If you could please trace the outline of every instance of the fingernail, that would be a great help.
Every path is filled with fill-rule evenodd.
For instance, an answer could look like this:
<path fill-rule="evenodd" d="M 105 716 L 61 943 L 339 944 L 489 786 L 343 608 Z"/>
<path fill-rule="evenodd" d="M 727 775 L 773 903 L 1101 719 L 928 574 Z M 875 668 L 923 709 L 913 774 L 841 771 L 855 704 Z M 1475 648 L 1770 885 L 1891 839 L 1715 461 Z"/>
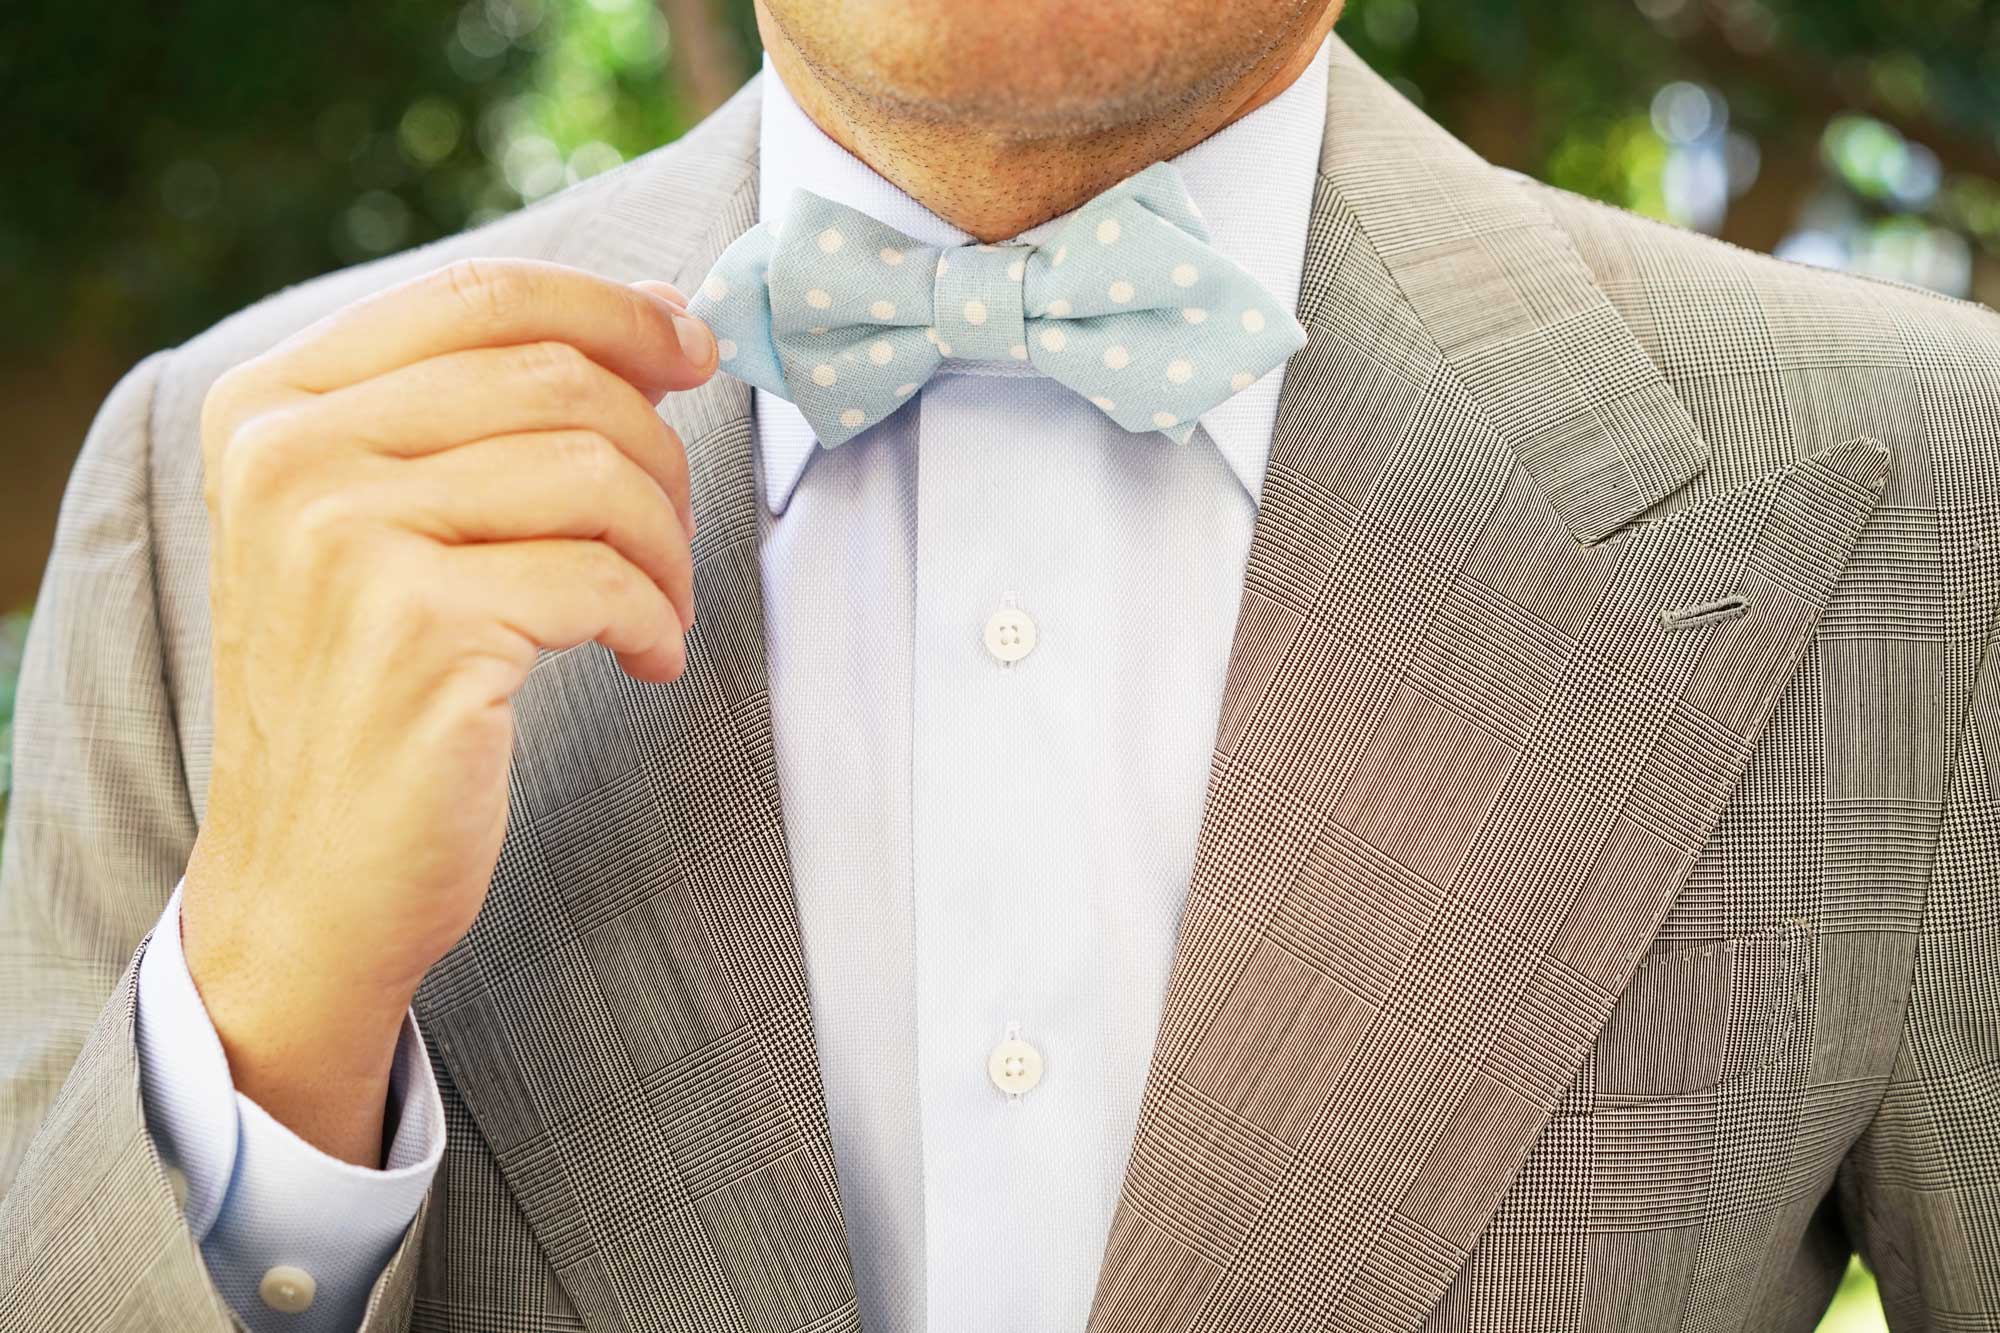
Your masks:
<path fill-rule="evenodd" d="M 695 317 L 684 314 L 677 314 L 672 318 L 681 350 L 694 365 L 706 367 L 714 362 L 716 351 L 714 336 L 704 323 Z"/>

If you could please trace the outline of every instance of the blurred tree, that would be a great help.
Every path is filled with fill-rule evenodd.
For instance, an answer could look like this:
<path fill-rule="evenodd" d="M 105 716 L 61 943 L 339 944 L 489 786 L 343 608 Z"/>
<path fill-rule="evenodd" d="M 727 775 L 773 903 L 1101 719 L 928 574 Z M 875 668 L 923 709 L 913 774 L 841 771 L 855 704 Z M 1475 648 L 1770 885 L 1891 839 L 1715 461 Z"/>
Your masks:
<path fill-rule="evenodd" d="M 447 234 L 675 136 L 749 71 L 739 23 L 716 22 L 705 0 L 673 0 L 701 64 L 684 79 L 669 79 L 670 28 L 647 0 L 302 0 L 265 12 L 236 0 L 183 0 L 121 15 L 93 7 L 29 0 L 0 19 L 0 109 L 16 141 L 34 147 L 0 156 L 0 303 L 0 354 L 25 355 L 80 336 L 114 343 L 127 356 L 176 341 L 263 294 L 326 270 Z"/>
<path fill-rule="evenodd" d="M 1547 6 L 1472 0 L 1351 0 L 1340 32 L 1373 66 L 1390 73 L 1439 120 L 1491 159 L 1564 186 L 1759 249 L 1923 284 L 2000 305 L 2000 8 L 1983 0 L 1639 0 Z"/>

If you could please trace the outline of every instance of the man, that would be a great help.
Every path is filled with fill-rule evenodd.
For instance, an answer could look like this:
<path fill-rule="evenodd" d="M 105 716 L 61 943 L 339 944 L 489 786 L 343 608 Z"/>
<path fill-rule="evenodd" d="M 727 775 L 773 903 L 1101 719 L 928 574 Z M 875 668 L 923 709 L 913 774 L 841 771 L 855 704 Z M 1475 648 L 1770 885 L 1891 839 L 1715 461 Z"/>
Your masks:
<path fill-rule="evenodd" d="M 1573 198 L 1479 163 L 1328 36 L 1338 3 L 955 5 L 942 0 L 764 0 L 768 70 L 687 139 L 481 230 L 293 288 L 134 368 L 104 406 L 79 462 L 29 649 L 5 876 L 3 1327 L 11 1329 L 839 1330 L 1809 1330 L 1858 1249 L 1900 1329 L 2000 1329 L 2000 676 L 1991 651 L 2000 589 L 2000 320 L 1969 303 L 1779 263 Z"/>

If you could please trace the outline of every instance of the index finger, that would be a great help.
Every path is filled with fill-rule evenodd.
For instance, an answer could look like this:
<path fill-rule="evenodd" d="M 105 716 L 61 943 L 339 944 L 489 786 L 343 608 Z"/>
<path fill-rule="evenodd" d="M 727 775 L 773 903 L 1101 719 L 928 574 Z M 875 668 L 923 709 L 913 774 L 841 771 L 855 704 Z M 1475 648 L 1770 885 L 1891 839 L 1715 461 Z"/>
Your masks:
<path fill-rule="evenodd" d="M 316 393 L 347 386 L 443 353 L 548 340 L 567 342 L 656 401 L 667 391 L 694 387 L 712 376 L 717 361 L 715 340 L 704 324 L 667 299 L 568 265 L 532 259 L 465 259 L 373 293 L 297 331 L 266 354 L 291 386 Z"/>

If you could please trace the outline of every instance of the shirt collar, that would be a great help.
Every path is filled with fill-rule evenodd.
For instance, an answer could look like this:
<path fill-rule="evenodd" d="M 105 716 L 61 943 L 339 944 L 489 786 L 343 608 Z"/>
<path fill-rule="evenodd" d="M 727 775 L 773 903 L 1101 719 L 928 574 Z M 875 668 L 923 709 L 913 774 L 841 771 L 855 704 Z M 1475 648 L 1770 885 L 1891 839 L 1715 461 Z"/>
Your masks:
<path fill-rule="evenodd" d="M 1210 244 L 1249 273 L 1287 307 L 1296 309 L 1326 111 L 1330 39 L 1296 81 L 1269 102 L 1172 158 L 1210 234 Z M 802 188 L 861 211 L 925 244 L 943 247 L 969 243 L 974 239 L 898 188 L 826 135 L 799 107 L 765 57 L 759 135 L 759 222 L 776 224 L 795 189 Z M 1259 499 L 1284 372 L 1282 365 L 1203 415 L 1200 422 L 1253 503 Z M 781 514 L 817 448 L 817 439 L 793 404 L 763 390 L 756 390 L 757 435 L 768 509 Z M 1039 244 L 1063 223 L 1067 214 L 1021 232 L 1021 241 Z"/>

